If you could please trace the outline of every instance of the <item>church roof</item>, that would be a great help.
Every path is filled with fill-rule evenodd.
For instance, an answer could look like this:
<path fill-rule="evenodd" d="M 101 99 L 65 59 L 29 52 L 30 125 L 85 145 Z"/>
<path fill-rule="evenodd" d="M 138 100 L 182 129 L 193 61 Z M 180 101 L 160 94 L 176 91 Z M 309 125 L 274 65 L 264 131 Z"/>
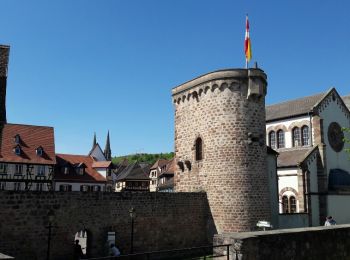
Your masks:
<path fill-rule="evenodd" d="M 283 150 L 285 151 L 281 150 L 278 151 L 279 155 L 277 158 L 277 167 L 295 167 L 302 162 L 303 162 L 306 157 L 309 153 L 309 152 L 315 148 L 312 147 L 300 147 L 296 148 Z"/>
<path fill-rule="evenodd" d="M 346 95 L 348 96 L 343 96 L 342 98 L 345 104 L 348 108 L 350 111 L 350 95 Z"/>
<path fill-rule="evenodd" d="M 106 182 L 106 178 L 99 173 L 98 171 L 93 168 L 94 161 L 91 156 L 82 155 L 62 154 L 56 154 L 57 166 L 55 170 L 54 180 L 57 181 L 83 182 Z M 85 173 L 82 175 L 77 174 L 74 169 L 80 164 L 85 166 Z M 64 174 L 61 167 L 69 167 L 69 174 Z"/>
<path fill-rule="evenodd" d="M 270 121 L 280 119 L 288 118 L 293 116 L 306 115 L 307 113 L 312 111 L 313 107 L 323 99 L 329 92 L 325 92 L 310 96 L 304 97 L 293 100 L 288 101 L 272 105 L 266 106 L 266 121 Z"/>
<path fill-rule="evenodd" d="M 52 165 L 56 163 L 55 154 L 54 131 L 53 127 L 16 124 L 4 124 L 1 141 L 0 150 L 0 161 L 5 162 L 23 163 L 40 164 L 48 164 Z M 14 150 L 17 145 L 20 149 L 20 154 L 17 155 Z M 44 150 L 42 150 L 42 155 L 38 155 L 36 150 L 40 147 Z M 16 141 L 16 136 L 18 136 L 18 140 Z"/>

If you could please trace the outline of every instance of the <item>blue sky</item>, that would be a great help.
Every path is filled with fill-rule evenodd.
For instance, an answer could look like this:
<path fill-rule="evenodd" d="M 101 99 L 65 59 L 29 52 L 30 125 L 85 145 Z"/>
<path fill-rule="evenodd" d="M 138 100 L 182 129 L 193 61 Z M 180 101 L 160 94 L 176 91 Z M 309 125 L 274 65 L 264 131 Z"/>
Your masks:
<path fill-rule="evenodd" d="M 171 89 L 184 82 L 212 70 L 243 67 L 245 62 L 243 48 L 245 25 L 245 14 L 249 13 L 253 58 L 268 75 L 268 93 L 265 101 L 269 104 L 326 91 L 334 85 L 342 96 L 350 93 L 350 20 L 348 16 L 350 1 L 307 1 L 191 0 L 76 0 L 36 1 L 0 0 L 1 7 L 0 24 L 0 43 L 11 45 L 7 98 L 8 122 L 51 126 L 55 127 L 56 153 L 87 154 L 91 147 L 93 132 L 97 133 L 98 142 L 104 147 L 107 131 L 110 130 L 113 156 L 139 152 L 168 152 L 173 150 L 174 125 L 173 106 L 171 100 Z"/>

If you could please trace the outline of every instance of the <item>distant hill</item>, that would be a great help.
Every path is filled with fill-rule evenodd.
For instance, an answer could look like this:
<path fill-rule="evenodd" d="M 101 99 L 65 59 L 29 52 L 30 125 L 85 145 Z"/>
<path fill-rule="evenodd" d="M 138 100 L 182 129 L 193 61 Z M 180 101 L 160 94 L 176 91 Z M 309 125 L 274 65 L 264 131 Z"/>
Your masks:
<path fill-rule="evenodd" d="M 166 159 L 168 160 L 173 158 L 174 157 L 174 153 L 172 152 L 168 153 L 150 154 L 145 153 L 143 154 L 136 154 L 121 156 L 112 158 L 112 162 L 115 164 L 117 164 L 123 160 L 124 159 L 128 159 L 128 162 L 131 163 L 138 161 L 139 162 L 145 162 L 151 165 L 155 163 L 158 159 Z"/>

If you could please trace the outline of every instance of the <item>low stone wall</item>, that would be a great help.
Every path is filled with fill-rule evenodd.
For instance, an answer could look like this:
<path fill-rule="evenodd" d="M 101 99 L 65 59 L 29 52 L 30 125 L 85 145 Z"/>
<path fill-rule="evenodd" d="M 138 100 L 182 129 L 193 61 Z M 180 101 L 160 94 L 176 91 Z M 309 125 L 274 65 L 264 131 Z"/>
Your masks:
<path fill-rule="evenodd" d="M 0 191 L 0 252 L 13 256 L 17 259 L 46 259 L 48 231 L 46 227 L 48 223 L 47 213 L 51 208 L 55 214 L 54 226 L 52 230 L 51 253 L 51 259 L 71 259 L 73 251 L 73 244 L 75 233 L 85 228 L 88 233 L 88 256 L 106 256 L 106 249 L 107 231 L 116 231 L 116 242 L 123 253 L 130 253 L 131 221 L 129 214 L 129 208 L 134 207 L 137 215 L 134 224 L 134 252 L 139 252 L 207 245 L 212 239 L 212 234 L 206 233 L 212 221 L 205 193 L 160 193 L 138 192 L 114 193 L 93 193 L 65 192 L 43 193 Z"/>
<path fill-rule="evenodd" d="M 269 259 L 269 260 L 292 259 L 317 259 L 328 260 L 350 259 L 350 224 L 342 225 L 327 227 L 318 227 L 263 231 L 239 233 L 228 233 L 214 236 L 214 244 L 231 244 L 230 253 L 230 259 L 249 260 Z"/>

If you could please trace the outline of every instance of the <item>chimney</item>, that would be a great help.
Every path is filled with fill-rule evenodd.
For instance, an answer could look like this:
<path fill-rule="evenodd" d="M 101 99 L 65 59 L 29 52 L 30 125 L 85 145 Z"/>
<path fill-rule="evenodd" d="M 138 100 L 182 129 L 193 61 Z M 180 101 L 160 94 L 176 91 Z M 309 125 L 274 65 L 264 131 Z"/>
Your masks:
<path fill-rule="evenodd" d="M 7 122 L 6 117 L 6 94 L 7 76 L 8 66 L 9 56 L 10 46 L 2 45 L 0 45 L 0 124 L 3 124 Z"/>

